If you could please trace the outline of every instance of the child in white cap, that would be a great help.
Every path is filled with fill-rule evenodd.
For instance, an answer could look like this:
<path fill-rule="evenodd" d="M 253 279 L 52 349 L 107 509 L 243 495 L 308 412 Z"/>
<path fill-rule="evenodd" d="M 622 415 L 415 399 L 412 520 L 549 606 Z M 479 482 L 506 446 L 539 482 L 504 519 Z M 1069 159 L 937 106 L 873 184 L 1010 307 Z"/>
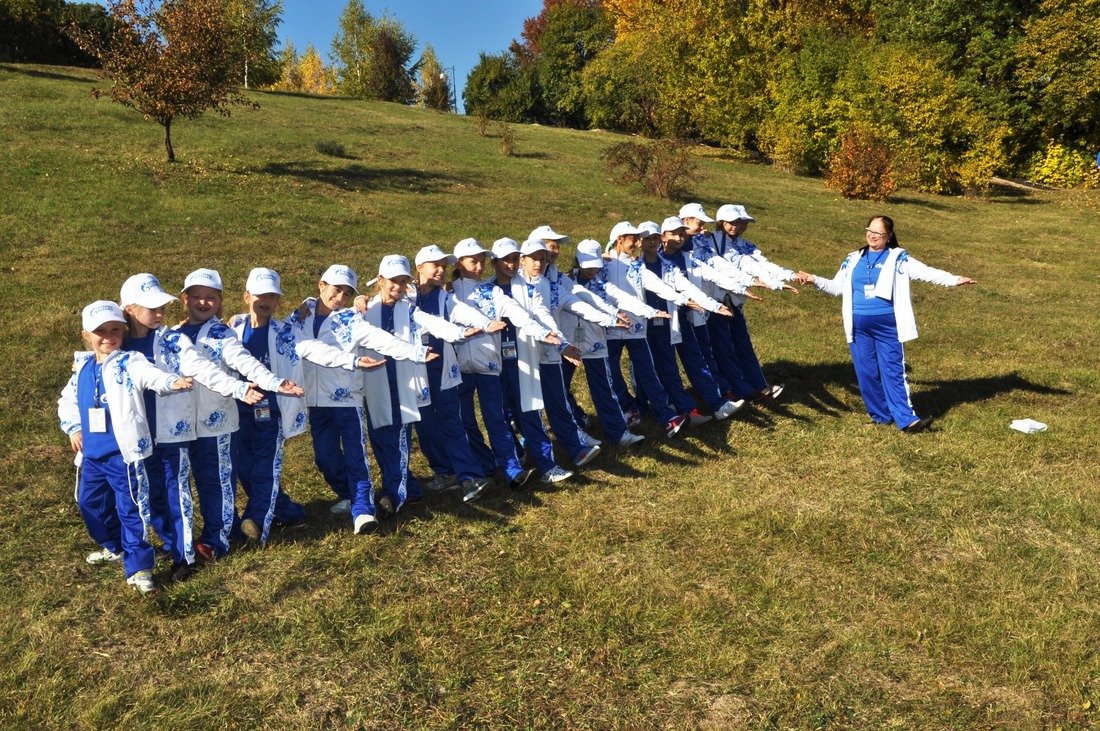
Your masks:
<path fill-rule="evenodd" d="M 544 427 L 540 411 L 545 407 L 540 369 L 540 338 L 525 337 L 512 325 L 502 333 L 502 360 L 505 403 L 524 440 L 523 447 L 541 473 L 541 479 L 546 485 L 570 479 L 574 473 L 557 465 L 554 457 L 552 445 Z M 492 285 L 521 306 L 532 318 L 558 341 L 555 346 L 565 353 L 570 344 L 562 340 L 552 316 L 546 308 L 536 286 L 517 277 L 521 261 L 520 246 L 513 239 L 503 238 L 494 242 L 492 252 L 495 277 L 490 281 Z M 571 430 L 565 428 L 558 438 L 567 449 L 580 447 L 575 425 Z M 580 354 L 574 347 L 570 352 L 575 357 Z"/>
<path fill-rule="evenodd" d="M 290 499 L 283 490 L 281 480 L 285 440 L 306 432 L 308 421 L 303 395 L 263 391 L 261 401 L 251 404 L 238 403 L 240 428 L 233 438 L 233 462 L 237 477 L 248 499 L 241 513 L 240 530 L 250 540 L 266 544 L 275 517 L 291 523 L 305 519 L 304 507 Z M 254 268 L 249 273 L 243 298 L 247 312 L 234 318 L 230 325 L 250 355 L 283 380 L 298 383 L 303 382 L 303 365 L 296 348 L 295 328 L 274 316 L 283 295 L 279 273 L 267 268 Z"/>
<path fill-rule="evenodd" d="M 590 395 L 605 436 L 610 441 L 625 447 L 643 440 L 644 436 L 629 431 L 620 405 L 615 395 L 611 379 L 607 353 L 606 328 L 567 311 L 563 311 L 558 318 L 561 329 L 581 352 Z M 576 252 L 576 266 L 572 272 L 578 287 L 595 305 L 620 312 L 619 299 L 599 290 L 595 276 L 604 266 L 600 243 L 590 239 L 579 242 Z M 622 293 L 623 309 L 631 308 L 641 316 L 647 315 L 650 309 L 641 302 Z M 576 367 L 567 360 L 562 366 L 566 389 L 570 387 Z M 570 394 L 571 404 L 575 403 Z M 579 410 L 574 406 L 574 414 Z M 587 287 L 592 285 L 594 292 Z"/>
<path fill-rule="evenodd" d="M 444 356 L 427 364 L 430 403 L 420 408 L 420 420 L 415 423 L 420 447 L 435 475 L 425 486 L 431 491 L 438 492 L 459 487 L 465 494 L 479 494 L 488 486 L 488 478 L 495 469 L 490 459 L 489 467 L 483 467 L 475 457 L 465 430 L 459 391 L 463 380 L 454 345 L 427 332 L 427 345 Z M 415 259 L 417 273 L 414 293 L 416 310 L 447 319 L 457 324 L 483 330 L 480 336 L 468 333 L 468 337 L 483 338 L 504 328 L 506 324 L 500 320 L 491 320 L 474 307 L 460 301 L 444 287 L 446 267 L 457 262 L 456 258 L 433 244 L 419 250 Z"/>
<path fill-rule="evenodd" d="M 461 416 L 472 451 L 487 475 L 497 467 L 503 472 L 510 488 L 514 490 L 523 489 L 535 473 L 534 469 L 526 470 L 521 465 L 506 415 L 502 379 L 504 330 L 487 333 L 455 346 L 464 382 L 458 386 L 461 405 Z M 452 285 L 456 299 L 478 309 L 491 320 L 503 320 L 521 332 L 529 332 L 544 342 L 559 344 L 559 340 L 549 330 L 533 320 L 518 304 L 491 282 L 482 282 L 481 278 L 489 252 L 476 239 L 466 238 L 455 246 L 455 278 Z M 477 423 L 474 399 L 475 391 L 480 405 L 480 411 L 489 439 L 488 447 Z M 463 499 L 468 502 L 478 499 L 482 491 L 466 492 Z M 515 342 L 513 337 L 509 341 L 509 356 L 515 352 Z"/>
<path fill-rule="evenodd" d="M 146 414 L 154 439 L 153 453 L 145 462 L 150 484 L 150 505 L 152 524 L 173 559 L 172 580 L 181 582 L 190 576 L 195 560 L 193 521 L 194 510 L 191 492 L 191 447 L 197 435 L 197 394 L 194 389 L 163 394 L 144 393 Z M 123 349 L 141 353 L 155 365 L 163 370 L 190 377 L 213 392 L 248 403 L 258 401 L 262 396 L 251 384 L 233 377 L 199 354 L 190 339 L 181 332 L 164 327 L 165 307 L 177 297 L 167 293 L 153 274 L 141 273 L 129 277 L 120 289 L 120 305 L 124 311 L 129 328 Z"/>
<path fill-rule="evenodd" d="M 627 424 L 631 425 L 641 418 L 621 372 L 621 355 L 624 348 L 628 351 L 635 381 L 645 394 L 654 412 L 669 438 L 675 436 L 687 422 L 687 417 L 677 414 L 671 407 L 667 393 L 658 378 L 650 349 L 646 340 L 647 324 L 646 319 L 633 316 L 630 330 L 608 330 L 608 340 L 611 375 L 617 396 L 627 415 Z M 679 293 L 646 268 L 634 256 L 639 246 L 641 230 L 624 221 L 615 225 L 610 233 L 611 258 L 597 276 L 616 287 L 643 301 L 647 291 L 679 305 L 686 305 L 691 301 L 689 297 Z M 671 319 L 669 313 L 663 312 L 664 318 Z"/>
<path fill-rule="evenodd" d="M 364 391 L 366 399 L 370 440 L 382 474 L 382 493 L 377 502 L 382 514 L 395 514 L 408 502 L 419 502 L 423 497 L 421 486 L 409 468 L 412 424 L 420 420 L 421 410 L 430 404 L 431 396 L 425 364 L 411 361 L 387 359 L 384 367 L 367 371 L 364 375 Z M 444 369 L 457 364 L 448 357 L 453 351 L 447 348 L 439 352 L 432 349 L 428 335 L 453 343 L 480 333 L 480 328 L 455 325 L 440 317 L 429 314 L 414 305 L 405 295 L 412 276 L 407 257 L 389 254 L 380 261 L 377 282 L 378 294 L 370 300 L 365 317 L 370 324 L 413 346 L 425 347 L 437 357 L 431 362 L 442 361 Z M 380 355 L 368 351 L 368 355 Z"/>
<path fill-rule="evenodd" d="M 542 277 L 549 286 L 548 309 L 563 329 L 566 318 L 575 328 L 575 319 L 580 318 L 599 326 L 600 331 L 606 327 L 630 328 L 630 318 L 615 306 L 592 296 L 568 274 L 560 270 L 557 264 L 561 245 L 569 243 L 570 237 L 556 232 L 547 224 L 533 229 L 527 241 L 540 241 L 546 248 L 547 260 L 542 272 Z M 580 441 L 585 447 L 600 446 L 601 442 L 590 435 L 586 430 L 589 426 L 587 417 L 577 404 L 569 389 L 572 374 L 577 366 L 567 359 L 559 359 L 562 373 L 563 390 L 570 413 L 579 430 Z M 543 359 L 549 370 L 558 365 L 557 361 Z M 544 374 L 544 380 L 554 377 L 550 374 Z M 551 426 L 557 433 L 557 428 L 551 420 Z M 584 359 L 584 351 L 578 347 Z"/>
<path fill-rule="evenodd" d="M 354 534 L 373 533 L 378 528 L 373 484 L 369 473 L 362 375 L 359 370 L 383 367 L 381 356 L 422 363 L 437 357 L 425 346 L 404 342 L 368 322 L 361 314 L 347 306 L 357 292 L 358 277 L 351 267 L 335 263 L 325 271 L 318 283 L 318 297 L 308 299 L 288 320 L 296 329 L 298 354 L 304 359 L 304 380 L 315 461 L 326 481 L 340 499 L 331 509 L 333 513 L 351 513 Z M 361 347 L 375 351 L 380 357 L 360 355 Z"/>
<path fill-rule="evenodd" d="M 235 497 L 236 487 L 232 461 L 232 435 L 239 427 L 238 409 L 229 398 L 200 385 L 196 388 L 198 408 L 197 437 L 192 454 L 195 483 L 204 525 L 194 549 L 201 559 L 209 561 L 223 557 L 229 548 L 229 538 L 236 518 Z M 264 391 L 300 395 L 304 392 L 296 383 L 279 377 L 250 354 L 237 338 L 236 333 L 219 319 L 223 301 L 223 289 L 220 274 L 212 269 L 197 269 L 185 278 L 182 294 L 189 320 L 176 328 L 193 341 L 201 354 L 229 373 L 231 368 Z"/>
<path fill-rule="evenodd" d="M 103 562 L 122 559 L 128 584 L 143 595 L 153 591 L 154 548 L 147 541 L 149 522 L 149 482 L 143 461 L 152 454 L 152 435 L 145 412 L 143 392 L 150 389 L 160 393 L 191 388 L 192 380 L 159 370 L 141 354 L 121 350 L 126 331 L 125 315 L 116 303 L 101 300 L 88 305 L 82 312 L 82 337 L 92 352 L 75 353 L 72 375 L 57 404 L 60 423 L 81 463 L 78 503 L 91 537 L 103 547 Z"/>

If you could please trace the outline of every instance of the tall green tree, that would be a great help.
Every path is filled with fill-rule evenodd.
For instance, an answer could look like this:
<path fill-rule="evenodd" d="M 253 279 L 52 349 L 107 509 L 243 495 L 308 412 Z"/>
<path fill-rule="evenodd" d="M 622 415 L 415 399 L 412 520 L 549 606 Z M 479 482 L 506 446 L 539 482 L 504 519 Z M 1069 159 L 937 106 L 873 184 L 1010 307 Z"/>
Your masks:
<path fill-rule="evenodd" d="M 387 13 L 378 19 L 367 11 L 361 0 L 349 0 L 339 19 L 339 30 L 332 43 L 332 56 L 336 68 L 339 90 L 342 95 L 409 104 L 415 100 L 414 69 L 411 63 L 417 40 L 396 18 Z"/>
<path fill-rule="evenodd" d="M 426 44 L 418 64 L 417 103 L 420 106 L 445 112 L 452 111 L 452 88 L 446 73 L 431 44 Z"/>
<path fill-rule="evenodd" d="M 513 54 L 508 53 L 492 55 L 481 53 L 478 62 L 468 75 L 463 95 L 466 113 L 472 115 L 483 115 L 493 119 L 510 122 L 531 122 L 540 119 L 540 98 L 537 75 L 533 66 L 519 64 Z"/>
<path fill-rule="evenodd" d="M 611 45 L 614 39 L 614 22 L 597 1 L 579 4 L 563 3 L 547 9 L 545 26 L 539 35 L 534 64 L 537 71 L 542 97 L 542 107 L 546 110 L 547 122 L 574 127 L 584 127 L 586 122 L 583 71 L 599 54 Z"/>
<path fill-rule="evenodd" d="M 106 93 L 112 101 L 131 108 L 158 122 L 164 128 L 164 142 L 168 162 L 176 160 L 171 138 L 172 123 L 177 117 L 196 118 L 209 109 L 228 117 L 233 104 L 252 104 L 238 90 L 233 73 L 240 59 L 240 48 L 227 15 L 224 0 L 168 0 L 158 3 L 153 0 L 108 0 L 108 8 L 117 28 L 107 43 L 77 27 L 71 29 L 73 37 L 80 46 L 97 57 L 111 78 L 112 86 L 105 92 L 99 89 L 92 91 L 97 96 Z"/>
<path fill-rule="evenodd" d="M 279 62 L 275 49 L 278 42 L 277 29 L 281 23 L 283 7 L 281 0 L 226 0 L 228 17 L 233 26 L 233 31 L 240 45 L 241 65 L 241 79 L 245 89 L 255 86 L 261 86 L 273 83 L 280 71 Z"/>

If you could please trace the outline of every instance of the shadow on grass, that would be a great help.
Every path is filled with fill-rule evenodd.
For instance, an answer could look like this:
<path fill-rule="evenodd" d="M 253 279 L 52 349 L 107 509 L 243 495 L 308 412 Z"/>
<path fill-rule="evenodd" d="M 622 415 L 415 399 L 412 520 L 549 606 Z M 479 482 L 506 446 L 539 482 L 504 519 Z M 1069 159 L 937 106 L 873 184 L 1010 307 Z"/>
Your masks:
<path fill-rule="evenodd" d="M 74 81 L 84 83 L 91 81 L 89 78 L 70 74 L 60 73 L 56 71 L 46 71 L 36 67 L 17 67 L 13 65 L 4 63 L 0 63 L 0 70 L 8 71 L 13 73 L 17 73 L 33 77 L 66 81 Z M 99 70 L 93 69 L 86 69 L 90 74 Z"/>
<path fill-rule="evenodd" d="M 298 178 L 302 180 L 325 184 L 342 189 L 362 192 L 376 190 L 401 190 L 422 193 L 436 193 L 444 191 L 457 182 L 468 182 L 437 172 L 428 172 L 407 168 L 373 168 L 360 164 L 352 164 L 339 167 L 329 167 L 317 162 L 271 162 L 256 171 L 273 176 Z"/>
<path fill-rule="evenodd" d="M 984 401 L 1009 392 L 1021 391 L 1045 395 L 1063 396 L 1070 395 L 1070 391 L 1034 383 L 1024 378 L 1017 373 L 1013 372 L 1003 375 L 980 378 L 945 381 L 915 381 L 923 386 L 932 386 L 931 390 L 927 390 L 917 394 L 916 399 L 923 409 L 916 409 L 935 417 L 940 417 L 957 405 Z"/>
<path fill-rule="evenodd" d="M 800 364 L 792 361 L 777 361 L 764 366 L 769 383 L 786 383 L 786 389 L 779 401 L 771 404 L 754 404 L 751 410 L 747 407 L 734 418 L 750 420 L 760 426 L 768 426 L 771 419 L 769 412 L 780 413 L 793 420 L 812 421 L 810 417 L 790 412 L 790 405 L 799 404 L 821 414 L 835 417 L 852 410 L 832 393 L 835 389 L 843 389 L 855 396 L 860 396 L 853 365 L 848 361 L 811 365 Z M 928 380 L 910 381 L 927 388 L 914 396 L 918 414 L 941 417 L 957 405 L 988 400 L 1009 392 L 1022 391 L 1047 395 L 1070 395 L 1068 391 L 1031 382 L 1014 371 L 1003 375 L 945 381 Z"/>

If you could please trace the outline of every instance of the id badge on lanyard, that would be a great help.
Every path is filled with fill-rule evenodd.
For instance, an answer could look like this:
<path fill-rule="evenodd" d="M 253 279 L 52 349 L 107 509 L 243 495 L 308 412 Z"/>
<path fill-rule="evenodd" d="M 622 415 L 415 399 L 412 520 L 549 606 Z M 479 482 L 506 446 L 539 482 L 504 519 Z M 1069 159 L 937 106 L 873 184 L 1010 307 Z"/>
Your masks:
<path fill-rule="evenodd" d="M 95 433 L 99 434 L 107 432 L 107 409 L 99 407 L 93 407 L 88 410 L 89 429 L 91 433 Z"/>
<path fill-rule="evenodd" d="M 516 360 L 518 356 L 516 341 L 512 340 L 502 340 L 501 346 L 503 359 L 508 360 Z"/>
<path fill-rule="evenodd" d="M 271 408 L 268 397 L 267 399 L 266 397 L 261 401 L 253 406 L 254 410 L 253 415 L 255 421 L 260 422 L 271 421 Z"/>

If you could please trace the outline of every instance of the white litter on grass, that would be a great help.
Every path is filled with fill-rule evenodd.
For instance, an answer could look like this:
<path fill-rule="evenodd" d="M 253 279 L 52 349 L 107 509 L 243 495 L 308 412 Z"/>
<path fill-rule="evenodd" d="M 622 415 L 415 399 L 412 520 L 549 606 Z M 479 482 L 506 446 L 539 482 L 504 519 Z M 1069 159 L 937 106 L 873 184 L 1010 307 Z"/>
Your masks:
<path fill-rule="evenodd" d="M 1022 433 L 1028 434 L 1045 431 L 1047 430 L 1047 424 L 1042 423 L 1031 419 L 1014 420 L 1011 424 L 1011 428 Z"/>

